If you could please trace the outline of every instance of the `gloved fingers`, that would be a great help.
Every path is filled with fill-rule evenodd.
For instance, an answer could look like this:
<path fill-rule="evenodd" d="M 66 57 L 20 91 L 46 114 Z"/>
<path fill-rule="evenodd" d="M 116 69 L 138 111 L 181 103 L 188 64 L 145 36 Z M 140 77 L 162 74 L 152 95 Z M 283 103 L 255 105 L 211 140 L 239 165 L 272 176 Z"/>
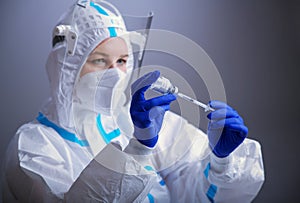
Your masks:
<path fill-rule="evenodd" d="M 165 110 L 163 111 L 167 111 L 170 110 L 170 105 L 168 104 L 164 105 L 159 106 Z"/>
<path fill-rule="evenodd" d="M 150 109 L 149 114 L 149 119 L 152 120 L 157 117 L 162 116 L 165 114 L 165 110 L 166 112 L 169 108 L 169 105 L 164 105 L 162 106 L 156 106 Z"/>
<path fill-rule="evenodd" d="M 148 73 L 143 76 L 135 81 L 131 86 L 131 92 L 133 96 L 138 90 L 147 86 L 149 86 L 153 83 L 159 78 L 160 74 L 160 72 L 158 71 L 155 71 Z"/>
<path fill-rule="evenodd" d="M 139 120 L 143 120 L 147 119 L 148 115 L 147 116 L 148 113 L 147 112 L 139 111 L 132 111 L 131 113 L 131 117 L 139 118 Z"/>
<path fill-rule="evenodd" d="M 244 137 L 246 137 L 246 136 L 248 133 L 248 129 L 245 125 L 237 124 L 229 124 L 229 127 L 231 131 L 235 131 L 236 132 L 240 135 Z"/>
<path fill-rule="evenodd" d="M 131 112 L 131 115 L 134 125 L 140 128 L 144 128 L 148 127 L 151 123 L 151 122 L 149 118 L 149 112 L 144 112 L 135 111 Z"/>
<path fill-rule="evenodd" d="M 243 124 L 240 119 L 241 118 L 226 118 L 228 119 L 223 119 L 215 121 L 210 121 L 208 127 L 209 130 L 219 129 L 223 128 L 227 127 L 225 128 L 229 127 L 234 124 L 234 125 L 238 124 L 236 125 L 243 125 Z"/>
<path fill-rule="evenodd" d="M 211 107 L 215 109 L 226 108 L 228 108 L 226 107 L 232 108 L 224 102 L 216 100 L 211 100 L 213 101 L 209 101 L 210 108 Z"/>
<path fill-rule="evenodd" d="M 239 116 L 239 114 L 234 110 L 230 108 L 222 108 L 211 112 L 207 115 L 207 118 L 211 120 L 218 120 L 226 118 L 235 118 L 233 117 L 238 118 Z"/>
<path fill-rule="evenodd" d="M 130 110 L 131 114 L 135 111 L 143 112 L 148 111 L 154 107 L 156 106 L 160 106 L 164 108 L 165 110 L 166 111 L 170 109 L 170 106 L 169 106 L 172 101 L 176 100 L 176 96 L 171 94 L 167 94 L 169 95 L 164 95 L 147 100 L 136 102 L 138 100 L 135 100 L 135 103 L 131 105 Z M 134 95 L 135 97 L 139 97 L 140 96 Z"/>
<path fill-rule="evenodd" d="M 164 95 L 153 98 L 146 101 L 144 105 L 145 109 L 151 110 L 150 109 L 153 107 L 158 106 L 169 105 L 172 101 L 176 100 L 176 96 L 172 94 L 166 94 L 168 95 Z"/>
<path fill-rule="evenodd" d="M 150 85 L 143 87 L 138 90 L 133 94 L 132 98 L 132 102 L 143 101 L 145 100 L 144 94 L 150 86 Z"/>

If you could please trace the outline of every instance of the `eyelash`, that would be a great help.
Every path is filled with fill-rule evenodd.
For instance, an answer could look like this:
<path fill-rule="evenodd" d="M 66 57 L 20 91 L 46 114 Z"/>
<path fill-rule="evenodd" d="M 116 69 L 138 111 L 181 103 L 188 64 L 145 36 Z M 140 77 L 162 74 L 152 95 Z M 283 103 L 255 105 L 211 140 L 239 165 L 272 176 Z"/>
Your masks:
<path fill-rule="evenodd" d="M 100 63 L 104 63 L 106 65 L 104 65 L 105 67 L 108 63 L 106 62 L 108 61 L 103 58 L 99 58 L 97 59 L 96 59 L 91 60 L 87 61 L 97 66 L 98 65 L 100 65 Z M 121 58 L 117 60 L 116 63 L 118 64 L 123 63 L 120 65 L 123 65 L 127 63 L 127 60 L 125 59 Z"/>
<path fill-rule="evenodd" d="M 117 62 L 121 61 L 122 63 L 126 64 L 127 62 L 127 60 L 123 59 L 118 59 Z"/>
<path fill-rule="evenodd" d="M 96 59 L 87 61 L 93 64 L 98 65 L 98 63 L 101 63 L 99 62 L 104 63 L 106 64 L 106 60 L 101 58 L 102 59 Z"/>

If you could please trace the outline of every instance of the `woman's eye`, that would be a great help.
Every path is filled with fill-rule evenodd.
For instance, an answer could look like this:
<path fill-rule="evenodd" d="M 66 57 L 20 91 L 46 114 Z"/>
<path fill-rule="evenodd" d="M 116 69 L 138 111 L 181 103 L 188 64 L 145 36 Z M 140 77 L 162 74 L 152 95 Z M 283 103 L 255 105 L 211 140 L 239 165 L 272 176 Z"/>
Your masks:
<path fill-rule="evenodd" d="M 106 63 L 105 59 L 95 59 L 90 61 L 92 62 L 92 63 L 99 66 L 106 66 Z"/>
<path fill-rule="evenodd" d="M 123 65 L 126 64 L 127 60 L 123 59 L 118 59 L 117 62 L 119 65 Z"/>

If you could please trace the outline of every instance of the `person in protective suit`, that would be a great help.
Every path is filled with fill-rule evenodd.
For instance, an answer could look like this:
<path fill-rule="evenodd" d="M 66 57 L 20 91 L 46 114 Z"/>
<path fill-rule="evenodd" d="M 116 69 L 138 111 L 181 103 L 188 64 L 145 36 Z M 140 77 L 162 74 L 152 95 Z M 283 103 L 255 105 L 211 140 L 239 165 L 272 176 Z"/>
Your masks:
<path fill-rule="evenodd" d="M 124 105 L 125 101 L 124 91 L 130 80 L 133 69 L 133 49 L 131 43 L 131 33 L 127 31 L 122 16 L 112 5 L 104 1 L 78 1 L 62 16 L 54 30 L 53 39 L 53 47 L 49 55 L 46 67 L 51 89 L 51 97 L 35 120 L 20 127 L 8 146 L 4 163 L 3 194 L 4 202 L 232 202 L 251 202 L 259 192 L 264 180 L 264 170 L 259 142 L 246 138 L 248 130 L 239 114 L 231 107 L 221 101 L 211 101 L 210 106 L 216 110 L 208 114 L 209 124 L 206 134 L 189 123 L 182 117 L 170 111 L 170 103 L 177 98 L 171 93 L 148 99 L 143 95 L 161 74 L 157 71 L 151 72 L 136 80 L 131 86 L 132 99 L 129 105 Z"/>

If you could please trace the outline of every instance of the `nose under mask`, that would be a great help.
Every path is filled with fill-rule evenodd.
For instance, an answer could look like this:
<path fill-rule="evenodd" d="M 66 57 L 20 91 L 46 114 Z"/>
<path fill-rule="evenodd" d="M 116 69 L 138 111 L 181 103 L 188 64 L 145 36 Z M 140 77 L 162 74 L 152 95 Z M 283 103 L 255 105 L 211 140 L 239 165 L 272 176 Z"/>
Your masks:
<path fill-rule="evenodd" d="M 112 110 L 113 102 L 118 102 L 119 101 L 112 101 L 113 97 L 115 99 L 118 94 L 122 95 L 125 88 L 125 81 L 126 73 L 117 68 L 112 68 L 104 70 L 88 73 L 80 78 L 75 87 L 74 98 L 79 103 L 85 108 L 104 115 L 110 115 Z"/>

